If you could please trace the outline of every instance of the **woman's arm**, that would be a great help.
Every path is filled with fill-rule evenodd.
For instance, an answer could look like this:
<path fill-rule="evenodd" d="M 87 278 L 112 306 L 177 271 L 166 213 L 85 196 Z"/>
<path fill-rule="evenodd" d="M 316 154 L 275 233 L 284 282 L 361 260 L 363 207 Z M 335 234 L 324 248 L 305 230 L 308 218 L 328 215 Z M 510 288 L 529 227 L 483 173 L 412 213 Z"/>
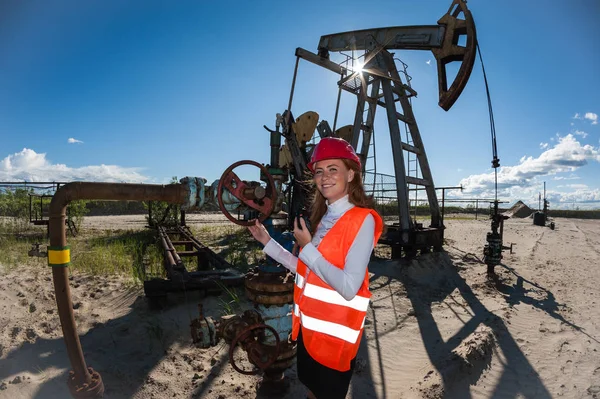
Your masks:
<path fill-rule="evenodd" d="M 365 275 L 372 251 L 374 247 L 374 241 L 375 221 L 372 215 L 368 214 L 364 221 L 346 256 L 344 269 L 340 269 L 326 260 L 317 249 L 310 243 L 304 246 L 300 256 L 301 260 L 324 281 L 337 291 L 345 300 L 351 300 L 357 293 L 364 280 Z"/>
<path fill-rule="evenodd" d="M 298 259 L 296 256 L 294 256 L 273 239 L 270 240 L 263 249 L 263 251 L 277 262 L 281 264 L 289 270 L 294 273 L 296 272 Z"/>
<path fill-rule="evenodd" d="M 263 251 L 277 262 L 282 264 L 286 268 L 295 273 L 297 268 L 297 264 L 298 258 L 294 256 L 275 241 L 273 240 L 263 224 L 256 219 L 255 224 L 248 227 L 249 230 L 255 239 L 264 245 Z"/>

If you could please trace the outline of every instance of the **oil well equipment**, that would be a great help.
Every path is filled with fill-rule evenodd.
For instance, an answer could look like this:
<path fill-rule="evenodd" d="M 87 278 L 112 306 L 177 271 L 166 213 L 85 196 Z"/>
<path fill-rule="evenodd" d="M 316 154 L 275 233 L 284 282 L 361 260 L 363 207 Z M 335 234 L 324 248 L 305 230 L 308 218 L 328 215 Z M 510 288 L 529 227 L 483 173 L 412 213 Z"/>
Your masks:
<path fill-rule="evenodd" d="M 295 50 L 296 61 L 287 109 L 276 116 L 275 129 L 268 128 L 271 150 L 269 163 L 265 165 L 252 160 L 239 161 L 227 168 L 219 180 L 210 185 L 203 178 L 184 178 L 178 184 L 161 185 L 68 182 L 57 190 L 50 203 L 48 260 L 52 270 L 59 315 L 72 368 L 68 383 L 72 396 L 78 398 L 103 397 L 104 386 L 99 372 L 87 366 L 76 329 L 67 273 L 71 254 L 66 239 L 66 207 L 70 201 L 81 199 L 164 201 L 190 209 L 200 208 L 206 200 L 215 201 L 227 218 L 238 225 L 248 226 L 257 218 L 264 223 L 273 238 L 291 251 L 294 243 L 291 233 L 294 219 L 308 208 L 308 190 L 303 183 L 309 176 L 306 166 L 317 138 L 312 136 L 316 130 L 320 138 L 335 136 L 346 140 L 354 147 L 362 162 L 364 177 L 371 173 L 372 181 L 364 180 L 375 192 L 376 168 L 368 169 L 367 164 L 375 164 L 375 115 L 381 107 L 387 120 L 394 164 L 393 190 L 399 217 L 398 223 L 391 224 L 379 242 L 391 246 L 393 258 L 442 248 L 444 227 L 434 182 L 420 131 L 412 106 L 412 99 L 418 94 L 411 85 L 405 66 L 392 51 L 402 50 L 424 50 L 432 52 L 437 64 L 440 107 L 447 111 L 453 106 L 466 86 L 476 57 L 477 41 L 474 20 L 464 0 L 453 0 L 447 12 L 433 25 L 384 27 L 325 35 L 320 38 L 316 53 L 300 48 Z M 297 344 L 290 339 L 293 292 L 293 275 L 269 258 L 264 263 L 257 265 L 242 278 L 246 295 L 255 305 L 253 310 L 216 322 L 204 315 L 200 305 L 198 318 L 191 322 L 192 337 L 203 345 L 213 345 L 219 336 L 230 344 L 230 358 L 235 370 L 244 373 L 262 373 L 265 385 L 285 390 L 284 371 L 293 364 Z M 315 112 L 308 112 L 294 118 L 292 108 L 300 59 L 315 64 L 338 75 L 338 99 L 333 128 Z M 158 227 L 158 232 L 164 252 L 168 281 L 148 283 L 146 292 L 168 291 L 182 285 L 191 287 L 207 275 L 182 269 L 181 256 L 196 256 L 199 262 L 220 262 L 191 236 L 183 224 L 173 230 Z M 426 192 L 430 212 L 428 227 L 411 218 L 409 193 L 418 191 Z M 352 125 L 336 128 L 342 90 L 356 96 L 356 110 Z M 231 354 L 238 345 L 245 350 L 252 366 L 249 370 L 237 364 Z M 235 169 L 243 166 L 255 167 L 259 177 L 252 181 L 242 179 Z M 340 63 L 332 61 L 332 53 L 350 52 L 361 52 L 360 60 L 350 56 Z M 448 81 L 447 66 L 458 62 L 458 72 L 452 82 Z M 175 245 L 186 245 L 185 251 L 175 251 Z M 499 165 L 495 153 L 494 162 Z"/>

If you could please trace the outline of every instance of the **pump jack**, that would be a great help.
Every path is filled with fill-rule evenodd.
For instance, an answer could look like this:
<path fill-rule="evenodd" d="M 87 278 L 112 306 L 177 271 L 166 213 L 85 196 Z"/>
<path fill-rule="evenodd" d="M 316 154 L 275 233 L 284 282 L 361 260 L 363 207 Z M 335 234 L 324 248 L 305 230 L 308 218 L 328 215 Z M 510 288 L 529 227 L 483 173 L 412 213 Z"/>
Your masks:
<path fill-rule="evenodd" d="M 288 170 L 293 183 L 304 179 L 310 150 L 306 144 L 297 140 L 293 125 L 291 110 L 299 60 L 302 59 L 318 65 L 340 75 L 339 89 L 357 95 L 356 113 L 349 140 L 362 161 L 364 175 L 366 162 L 372 145 L 374 120 L 378 105 L 386 109 L 393 154 L 399 222 L 389 227 L 380 242 L 392 246 L 392 258 L 400 257 L 403 250 L 406 255 L 413 255 L 418 250 L 441 249 L 443 242 L 443 223 L 433 180 L 422 139 L 412 108 L 410 99 L 418 93 L 401 79 L 391 50 L 431 50 L 437 62 L 439 93 L 439 106 L 446 111 L 452 107 L 465 87 L 470 76 L 476 55 L 476 31 L 472 16 L 464 0 L 453 0 L 448 12 L 438 20 L 437 25 L 388 27 L 339 33 L 322 36 L 319 41 L 317 54 L 298 47 L 295 53 L 297 58 L 288 108 L 282 115 L 278 115 L 277 130 L 266 129 L 271 132 L 271 163 L 268 170 L 277 179 L 287 179 Z M 424 190 L 427 195 L 431 217 L 430 227 L 426 228 L 410 219 L 409 192 L 413 190 Z M 330 60 L 330 52 L 351 51 L 365 51 L 365 65 L 359 70 L 354 70 Z M 301 209 L 306 207 L 304 190 L 297 184 L 291 184 L 291 196 L 289 214 L 290 227 L 292 219 Z M 281 135 L 285 139 L 292 158 L 288 165 L 281 165 L 278 161 L 278 148 L 281 144 Z M 448 88 L 446 66 L 454 61 L 461 63 L 454 81 Z M 414 175 L 408 175 L 405 165 L 405 153 L 409 156 L 416 156 L 417 164 Z M 321 138 L 340 133 L 331 131 L 325 120 L 317 126 Z M 402 141 L 399 122 L 405 122 L 407 141 Z M 461 36 L 466 37 L 465 45 L 458 44 Z M 396 108 L 396 103 L 400 104 L 401 112 Z"/>

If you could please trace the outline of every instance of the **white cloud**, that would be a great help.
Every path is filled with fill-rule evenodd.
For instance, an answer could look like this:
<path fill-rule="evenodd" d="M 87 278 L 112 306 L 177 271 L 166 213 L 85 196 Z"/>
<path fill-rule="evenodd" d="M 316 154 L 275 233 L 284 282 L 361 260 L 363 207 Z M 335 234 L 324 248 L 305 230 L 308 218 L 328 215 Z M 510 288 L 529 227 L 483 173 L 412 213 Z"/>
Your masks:
<path fill-rule="evenodd" d="M 570 184 L 565 187 L 568 187 L 572 189 L 579 190 L 585 190 L 590 189 L 588 188 L 590 187 L 585 184 Z"/>
<path fill-rule="evenodd" d="M 498 169 L 498 193 L 500 198 L 523 198 L 529 195 L 536 197 L 540 184 L 539 177 L 555 175 L 559 173 L 572 172 L 592 161 L 600 162 L 600 149 L 589 145 L 582 145 L 573 135 L 569 134 L 564 137 L 559 137 L 556 144 L 542 153 L 539 157 L 525 156 L 520 159 L 518 165 L 512 166 L 503 166 Z M 452 195 L 467 197 L 494 198 L 495 190 L 495 173 L 491 172 L 477 175 L 472 175 L 459 181 L 464 189 L 462 193 L 457 192 Z"/>
<path fill-rule="evenodd" d="M 427 60 L 426 63 L 427 65 L 431 65 L 431 60 Z"/>
<path fill-rule="evenodd" d="M 72 144 L 77 143 L 83 143 L 83 141 L 78 140 L 74 138 L 68 138 L 68 143 Z"/>
<path fill-rule="evenodd" d="M 574 174 L 569 175 L 571 176 L 555 176 L 554 175 L 553 180 L 578 180 L 582 178 Z"/>
<path fill-rule="evenodd" d="M 574 134 L 580 136 L 585 139 L 588 135 L 589 134 L 583 131 L 577 130 L 576 131 L 575 129 Z"/>
<path fill-rule="evenodd" d="M 591 190 L 587 187 L 583 188 L 571 187 L 575 190 L 569 192 L 547 191 L 546 197 L 550 203 L 550 215 L 552 215 L 552 209 L 598 209 L 600 202 L 600 190 L 598 189 Z M 533 205 L 537 204 L 537 198 L 532 198 L 526 203 Z"/>
<path fill-rule="evenodd" d="M 594 125 L 598 124 L 598 116 L 596 113 L 590 112 L 586 112 L 586 113 L 582 115 L 578 113 L 575 114 L 572 119 L 583 120 L 587 120 L 591 121 L 591 124 Z"/>
<path fill-rule="evenodd" d="M 575 172 L 584 166 L 592 162 L 600 162 L 600 147 L 579 143 L 578 138 L 584 138 L 589 135 L 585 132 L 577 130 L 563 137 L 558 134 L 550 139 L 550 143 L 540 143 L 540 147 L 544 150 L 538 157 L 526 156 L 521 157 L 517 165 L 500 167 L 497 171 L 498 191 L 498 198 L 508 202 L 508 206 L 520 199 L 533 209 L 537 209 L 539 205 L 539 196 L 544 192 L 544 182 L 549 182 L 546 192 L 546 197 L 550 203 L 550 209 L 600 209 L 600 189 L 586 184 Z M 453 190 L 449 192 L 446 198 L 480 198 L 493 199 L 495 195 L 495 174 L 493 170 L 489 172 L 470 176 L 459 181 L 464 191 Z M 574 181 L 570 184 L 556 185 L 560 182 L 566 182 Z M 574 118 L 584 119 L 577 113 Z"/>
<path fill-rule="evenodd" d="M 148 181 L 149 178 L 139 173 L 140 168 L 126 168 L 115 165 L 93 165 L 74 168 L 63 164 L 53 164 L 47 159 L 45 153 L 37 153 L 31 149 L 25 148 L 20 152 L 9 155 L 0 161 L 0 181 L 25 181 L 29 182 L 52 181 L 89 181 L 118 182 L 139 183 Z"/>
<path fill-rule="evenodd" d="M 574 203 L 582 208 L 586 208 L 586 206 L 580 204 L 583 203 L 588 203 L 593 207 L 597 208 L 600 201 L 600 190 L 598 189 L 591 190 L 587 189 L 579 189 L 572 192 L 566 193 L 556 193 L 552 192 L 550 197 L 547 192 L 547 196 L 552 200 L 557 204 L 553 208 L 566 208 L 560 205 L 566 205 L 566 207 L 570 207 Z"/>
<path fill-rule="evenodd" d="M 594 113 L 590 112 L 586 112 L 588 113 L 585 113 L 584 118 L 591 121 L 592 123 L 592 125 L 594 125 L 598 124 L 598 115 Z"/>

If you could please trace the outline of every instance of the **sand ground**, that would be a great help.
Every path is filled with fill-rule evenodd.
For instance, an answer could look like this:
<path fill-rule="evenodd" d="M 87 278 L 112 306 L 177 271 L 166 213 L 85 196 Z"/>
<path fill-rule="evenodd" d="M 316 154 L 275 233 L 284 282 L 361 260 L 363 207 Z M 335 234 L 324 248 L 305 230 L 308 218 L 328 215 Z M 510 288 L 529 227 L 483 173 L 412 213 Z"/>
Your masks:
<path fill-rule="evenodd" d="M 505 245 L 514 243 L 512 255 L 506 250 L 502 265 L 496 267 L 498 281 L 488 282 L 481 256 L 489 220 L 447 220 L 445 251 L 423 255 L 413 261 L 376 259 L 370 264 L 372 301 L 348 398 L 577 398 L 600 397 L 600 272 L 600 220 L 556 219 L 556 230 L 532 225 L 531 219 L 508 219 L 505 224 Z M 120 277 L 96 277 L 74 273 L 71 283 L 77 325 L 87 364 L 100 372 L 106 387 L 105 398 L 265 398 L 256 390 L 261 377 L 240 375 L 227 362 L 227 347 L 221 344 L 208 349 L 196 348 L 191 341 L 189 325 L 201 301 L 207 316 L 219 317 L 222 308 L 217 297 L 200 298 L 198 293 L 168 295 L 168 305 L 157 311 L 150 307 L 142 291 Z M 56 309 L 50 270 L 40 258 L 38 264 L 1 272 L 0 289 L 0 398 L 69 398 L 66 381 L 69 364 Z M 143 216 L 87 217 L 86 228 L 143 228 Z M 305 393 L 292 368 L 285 373 L 291 386 L 283 398 L 305 398 Z"/>

